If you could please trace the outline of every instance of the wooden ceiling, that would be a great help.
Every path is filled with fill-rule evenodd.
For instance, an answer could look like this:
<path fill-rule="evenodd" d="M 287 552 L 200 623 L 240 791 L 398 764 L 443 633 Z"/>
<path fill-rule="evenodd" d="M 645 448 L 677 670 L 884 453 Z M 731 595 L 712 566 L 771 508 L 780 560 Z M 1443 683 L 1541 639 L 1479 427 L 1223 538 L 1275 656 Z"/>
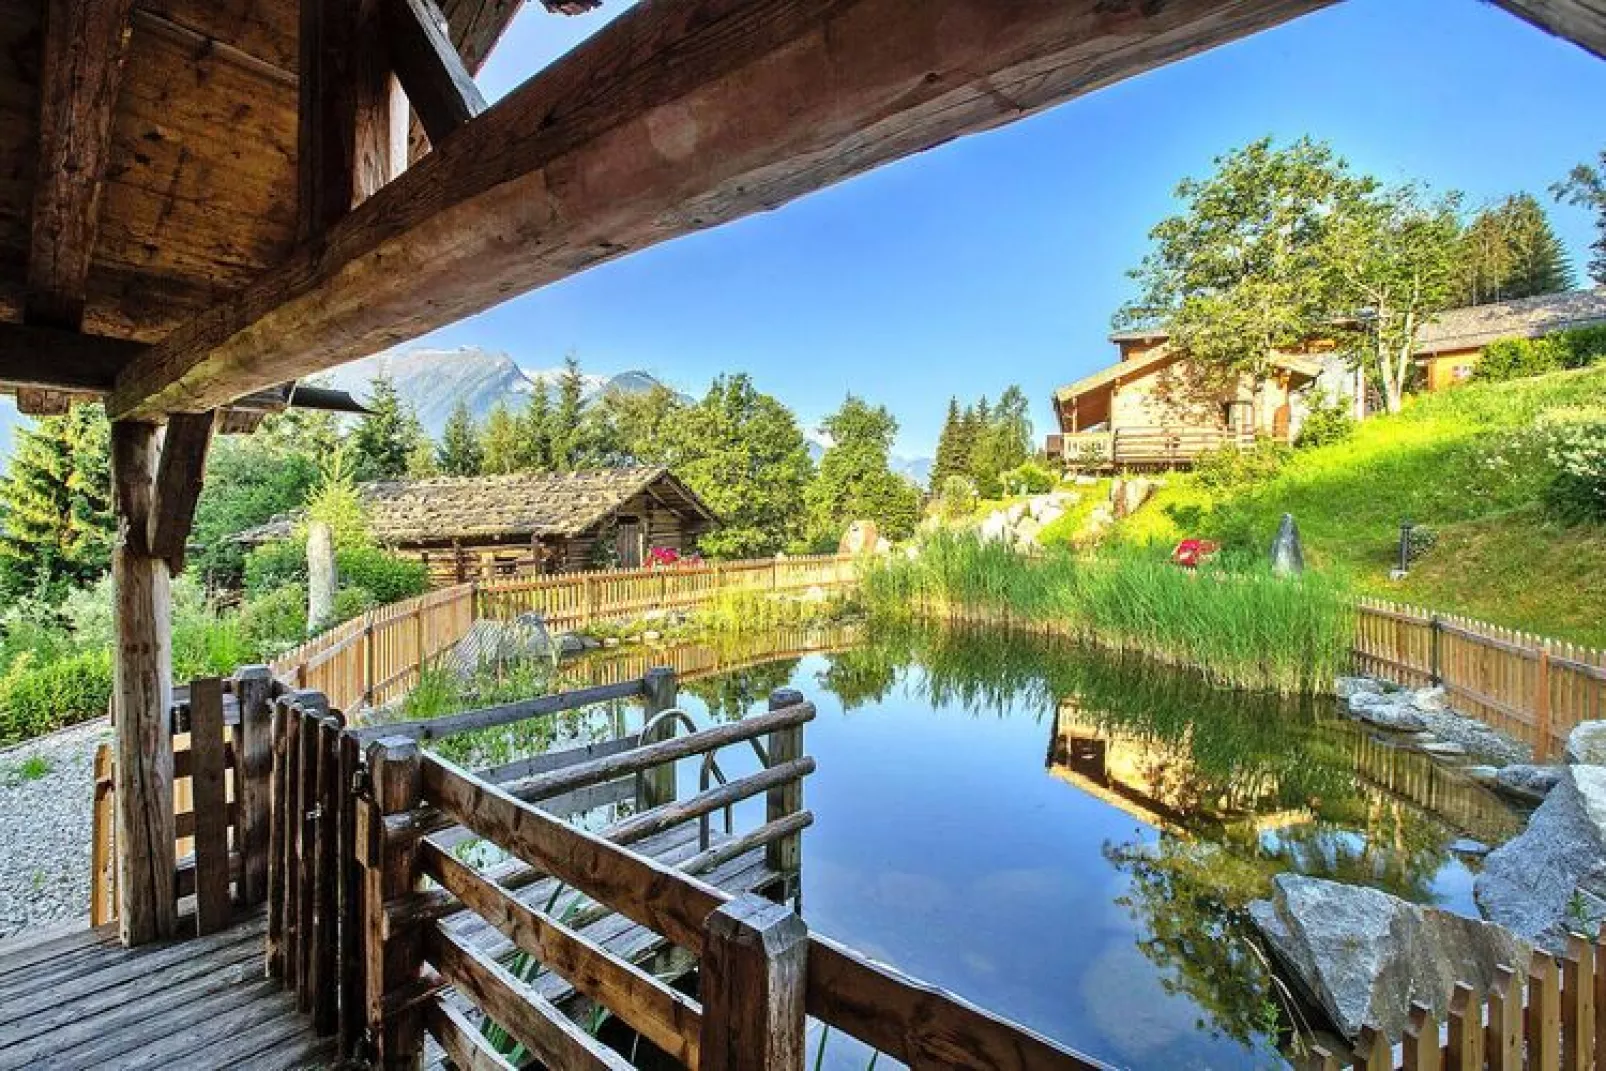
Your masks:
<path fill-rule="evenodd" d="M 461 63 L 453 96 L 450 65 L 438 67 L 445 93 L 418 112 L 438 133 L 462 126 L 433 153 L 417 118 L 397 164 L 348 215 L 337 188 L 325 235 L 297 211 L 309 178 L 298 148 L 311 136 L 299 120 L 302 19 L 339 4 L 430 11 L 430 0 L 0 0 L 0 384 L 103 390 L 116 375 L 115 412 L 147 419 L 208 407 L 419 334 L 615 255 L 782 202 L 886 161 L 992 126 L 1325 5 L 1332 0 L 710 0 L 647 0 L 486 113 L 466 75 L 477 70 L 519 8 L 518 0 L 443 0 L 438 5 Z M 1606 0 L 1498 0 L 1522 17 L 1606 56 Z M 398 74 L 429 75 L 428 33 L 391 46 Z M 593 0 L 547 1 L 549 10 L 584 10 Z"/>

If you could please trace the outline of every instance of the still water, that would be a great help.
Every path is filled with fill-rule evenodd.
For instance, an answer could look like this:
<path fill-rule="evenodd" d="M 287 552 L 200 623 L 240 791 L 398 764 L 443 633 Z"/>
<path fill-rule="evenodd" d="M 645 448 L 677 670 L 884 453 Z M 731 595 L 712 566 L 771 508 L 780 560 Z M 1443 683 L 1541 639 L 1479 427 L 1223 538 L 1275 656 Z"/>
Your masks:
<path fill-rule="evenodd" d="M 819 766 L 804 790 L 815 821 L 804 837 L 802 908 L 810 926 L 1112 1064 L 1140 1068 L 1280 1066 L 1275 1024 L 1287 1023 L 1246 927 L 1244 908 L 1283 869 L 1361 883 L 1472 915 L 1470 838 L 1492 846 L 1516 831 L 1515 816 L 1492 795 L 1412 751 L 1395 748 L 1319 705 L 1216 690 L 1187 674 L 1048 641 L 977 633 L 913 633 L 846 650 L 778 661 L 683 684 L 682 704 L 702 723 L 760 710 L 772 688 L 796 687 L 819 707 L 804 739 Z M 826 1066 L 865 1067 L 867 1056 L 833 1040 Z M 720 756 L 733 778 L 757 760 L 731 751 Z M 737 814 L 739 829 L 763 821 L 752 811 Z M 697 790 L 694 768 L 680 771 L 688 793 Z"/>

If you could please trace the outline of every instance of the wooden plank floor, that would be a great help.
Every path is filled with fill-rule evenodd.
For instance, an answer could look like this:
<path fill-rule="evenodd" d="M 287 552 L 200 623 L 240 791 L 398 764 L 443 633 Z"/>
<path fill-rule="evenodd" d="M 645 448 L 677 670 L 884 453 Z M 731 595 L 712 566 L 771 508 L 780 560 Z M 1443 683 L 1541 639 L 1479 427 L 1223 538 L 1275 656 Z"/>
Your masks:
<path fill-rule="evenodd" d="M 313 1037 L 309 1018 L 295 1012 L 294 998 L 263 978 L 265 916 L 261 912 L 219 934 L 128 950 L 119 945 L 114 927 L 57 931 L 0 945 L 0 1071 L 21 1067 L 129 1069 L 147 1067 L 175 1068 L 296 1069 L 332 1066 L 333 1040 Z"/>

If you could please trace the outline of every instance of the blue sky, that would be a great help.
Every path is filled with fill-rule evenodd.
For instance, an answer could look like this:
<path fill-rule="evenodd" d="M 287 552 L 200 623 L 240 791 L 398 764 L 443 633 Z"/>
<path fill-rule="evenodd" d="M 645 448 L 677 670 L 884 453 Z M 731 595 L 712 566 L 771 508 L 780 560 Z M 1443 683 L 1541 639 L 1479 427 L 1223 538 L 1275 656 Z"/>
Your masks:
<path fill-rule="evenodd" d="M 435 334 L 430 342 L 504 349 L 527 367 L 551 366 L 572 350 L 593 373 L 642 368 L 696 394 L 719 372 L 745 370 L 812 424 L 852 391 L 890 407 L 902 424 L 901 452 L 930 453 L 949 394 L 993 396 L 1018 381 L 1032 398 L 1039 433 L 1049 429 L 1048 393 L 1114 358 L 1106 337 L 1111 314 L 1130 291 L 1125 272 L 1142 258 L 1149 228 L 1173 208 L 1171 192 L 1181 176 L 1207 174 L 1213 156 L 1261 136 L 1326 138 L 1358 167 L 1389 180 L 1420 179 L 1439 189 L 1460 189 L 1474 205 L 1523 189 L 1542 195 L 1580 273 L 1593 226 L 1587 213 L 1550 203 L 1547 186 L 1606 146 L 1606 64 L 1478 0 L 1350 0 L 1289 25 L 1143 76 L 997 131 L 951 143 L 766 213 L 605 264 Z M 602 24 L 602 15 L 564 20 L 531 4 L 516 21 L 479 80 L 493 100 Z"/>

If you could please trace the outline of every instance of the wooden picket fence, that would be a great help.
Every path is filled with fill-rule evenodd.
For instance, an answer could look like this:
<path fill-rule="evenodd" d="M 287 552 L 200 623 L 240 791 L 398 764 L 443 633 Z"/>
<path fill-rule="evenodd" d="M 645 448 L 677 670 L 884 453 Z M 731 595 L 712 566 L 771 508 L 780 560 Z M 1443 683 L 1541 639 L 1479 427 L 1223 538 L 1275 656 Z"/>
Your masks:
<path fill-rule="evenodd" d="M 704 563 L 652 569 L 602 570 L 471 582 L 437 590 L 365 613 L 290 650 L 270 664 L 274 676 L 292 688 L 316 690 L 326 696 L 330 704 L 353 715 L 404 697 L 416 683 L 421 666 L 456 644 L 468 633 L 476 619 L 510 620 L 526 613 L 540 613 L 553 631 L 571 629 L 602 621 L 628 619 L 652 610 L 683 610 L 703 606 L 725 592 L 799 592 L 812 588 L 835 589 L 855 582 L 857 566 L 851 556 L 828 555 Z"/>
<path fill-rule="evenodd" d="M 1559 754 L 1570 731 L 1580 722 L 1606 717 L 1606 651 L 1539 637 L 1460 617 L 1377 600 L 1358 602 L 1354 654 L 1356 670 L 1412 687 L 1443 686 L 1451 707 L 1531 745 L 1539 761 Z"/>
<path fill-rule="evenodd" d="M 1449 1000 L 1444 1025 L 1427 1005 L 1414 1003 L 1400 1044 L 1395 1045 L 1377 1029 L 1364 1027 L 1352 1055 L 1340 1056 L 1318 1046 L 1295 1062 L 1306 1071 L 1485 1071 L 1587 1071 L 1591 1068 L 1606 1068 L 1606 943 L 1573 935 L 1562 957 L 1536 951 L 1524 977 L 1509 967 L 1498 968 L 1496 981 L 1487 994 L 1480 994 L 1467 984 L 1457 984 Z"/>

